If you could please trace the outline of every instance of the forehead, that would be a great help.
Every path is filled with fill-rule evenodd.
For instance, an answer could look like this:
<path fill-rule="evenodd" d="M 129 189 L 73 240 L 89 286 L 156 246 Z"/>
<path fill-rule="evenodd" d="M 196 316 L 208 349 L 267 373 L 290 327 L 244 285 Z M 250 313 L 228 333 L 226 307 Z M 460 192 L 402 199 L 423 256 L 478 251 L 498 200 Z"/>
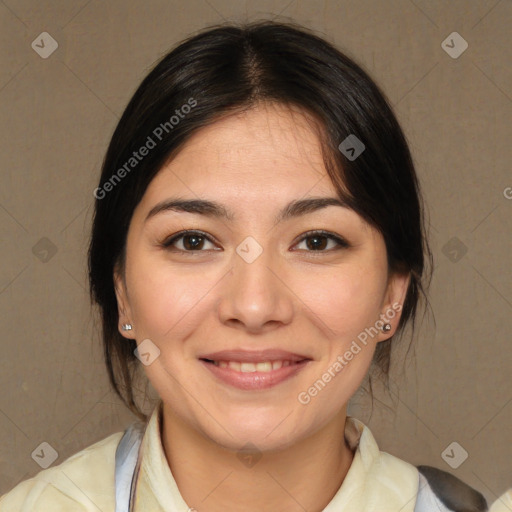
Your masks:
<path fill-rule="evenodd" d="M 307 193 L 336 195 L 325 168 L 319 138 L 319 124 L 315 119 L 296 108 L 279 105 L 260 104 L 248 111 L 223 118 L 197 131 L 187 142 L 173 160 L 163 167 L 149 185 L 144 198 L 145 203 L 159 201 L 172 192 L 194 197 L 216 196 L 228 198 L 238 194 L 247 200 L 261 200 L 263 195 L 267 198 L 292 197 L 301 196 Z"/>

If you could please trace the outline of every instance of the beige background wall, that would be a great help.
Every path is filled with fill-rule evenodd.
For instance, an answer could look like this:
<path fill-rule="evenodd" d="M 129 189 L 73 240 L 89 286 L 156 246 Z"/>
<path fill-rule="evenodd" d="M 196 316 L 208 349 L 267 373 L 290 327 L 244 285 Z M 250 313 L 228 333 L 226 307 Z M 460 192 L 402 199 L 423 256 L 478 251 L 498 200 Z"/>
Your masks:
<path fill-rule="evenodd" d="M 153 62 L 184 36 L 214 22 L 274 17 L 302 23 L 320 32 L 363 65 L 382 86 L 394 106 L 409 139 L 429 207 L 431 240 L 436 265 L 430 297 L 437 325 L 426 321 L 417 335 L 415 363 L 408 366 L 405 381 L 392 377 L 400 394 L 393 402 L 378 394 L 372 417 L 365 396 L 356 397 L 348 412 L 368 423 L 383 450 L 416 464 L 433 465 L 450 472 L 481 491 L 490 502 L 512 485 L 512 273 L 509 266 L 512 249 L 512 31 L 512 1 L 394 0 L 278 1 L 205 0 L 171 1 L 4 0 L 0 2 L 0 138 L 2 145 L 0 203 L 0 302 L 2 337 L 0 388 L 0 495 L 41 470 L 30 454 L 44 441 L 58 452 L 57 464 L 89 445 L 124 428 L 135 419 L 110 392 L 97 331 L 90 316 L 86 283 L 86 250 L 96 184 L 103 155 L 115 125 L 132 93 Z M 455 30 L 469 43 L 466 51 L 454 59 L 444 50 L 441 43 Z M 44 31 L 58 42 L 57 50 L 44 60 L 30 45 Z M 457 468 L 450 467 L 441 455 L 453 441 L 468 451 L 468 458 Z M 453 51 L 461 50 L 461 42 L 447 40 Z M 456 446 L 455 459 L 463 452 Z"/>

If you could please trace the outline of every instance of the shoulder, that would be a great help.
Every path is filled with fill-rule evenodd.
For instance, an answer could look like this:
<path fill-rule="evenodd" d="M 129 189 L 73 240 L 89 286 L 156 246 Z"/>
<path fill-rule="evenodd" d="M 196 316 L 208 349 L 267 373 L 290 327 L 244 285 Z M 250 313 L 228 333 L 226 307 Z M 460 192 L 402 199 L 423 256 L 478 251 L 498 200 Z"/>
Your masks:
<path fill-rule="evenodd" d="M 512 487 L 504 493 L 495 501 L 494 501 L 489 510 L 489 512 L 510 512 L 512 509 Z"/>
<path fill-rule="evenodd" d="M 405 461 L 385 452 L 380 452 L 380 472 L 388 477 L 392 477 L 393 485 L 399 488 L 406 488 L 414 474 L 417 492 L 414 512 L 485 512 L 489 511 L 487 502 L 481 493 L 447 471 L 426 465 L 414 466 Z M 498 508 L 496 512 L 501 512 Z"/>
<path fill-rule="evenodd" d="M 431 466 L 418 466 L 420 477 L 418 493 L 417 504 L 415 512 L 429 512 L 434 509 L 450 512 L 464 512 L 468 511 L 477 512 L 484 512 L 488 511 L 488 505 L 483 495 L 453 475 L 447 472 Z"/>
<path fill-rule="evenodd" d="M 65 510 L 69 512 L 75 512 L 96 509 L 107 511 L 115 509 L 115 490 L 114 486 L 115 476 L 115 452 L 124 432 L 117 432 L 73 455 L 60 464 L 41 471 L 35 476 L 16 485 L 12 490 L 0 497 L 0 512 L 45 512 L 49 510 Z"/>

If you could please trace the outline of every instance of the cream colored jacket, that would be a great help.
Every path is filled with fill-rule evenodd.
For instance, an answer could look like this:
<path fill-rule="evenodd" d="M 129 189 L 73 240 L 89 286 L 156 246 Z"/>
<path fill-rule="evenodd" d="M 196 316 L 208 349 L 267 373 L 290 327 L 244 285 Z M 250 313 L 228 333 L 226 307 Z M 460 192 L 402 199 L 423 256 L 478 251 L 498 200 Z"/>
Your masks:
<path fill-rule="evenodd" d="M 127 512 L 132 478 L 137 460 L 141 468 L 134 486 L 133 512 L 186 512 L 195 510 L 182 497 L 167 462 L 160 438 L 161 400 L 146 424 L 135 422 L 126 431 L 114 434 L 92 445 L 69 458 L 59 465 L 42 471 L 32 478 L 22 482 L 0 498 L 0 512 Z M 489 510 L 481 494 L 447 473 L 431 468 L 435 473 L 427 478 L 414 466 L 379 449 L 370 429 L 354 417 L 346 417 L 345 438 L 356 454 L 340 489 L 322 512 L 445 512 L 464 510 L 458 501 L 483 499 L 483 505 L 475 510 Z M 512 489 L 493 504 L 489 512 L 512 512 Z M 439 491 L 448 482 L 454 493 L 448 496 Z M 457 485 L 451 485 L 456 479 Z"/>

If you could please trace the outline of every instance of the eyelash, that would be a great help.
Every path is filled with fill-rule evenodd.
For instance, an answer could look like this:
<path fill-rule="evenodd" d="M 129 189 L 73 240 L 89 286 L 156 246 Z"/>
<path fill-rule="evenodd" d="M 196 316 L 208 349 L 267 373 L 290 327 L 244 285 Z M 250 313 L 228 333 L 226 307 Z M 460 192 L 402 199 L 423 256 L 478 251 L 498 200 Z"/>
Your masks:
<path fill-rule="evenodd" d="M 349 248 L 350 244 L 342 238 L 327 231 L 321 230 L 314 230 L 306 232 L 296 245 L 313 236 L 320 236 L 325 237 L 337 243 L 338 247 L 334 249 L 324 250 L 308 250 L 305 252 L 316 253 L 326 253 L 345 248 Z M 188 235 L 198 235 L 211 243 L 216 243 L 213 239 L 204 232 L 197 230 L 188 230 L 177 233 L 165 241 L 161 245 L 162 247 L 171 250 L 171 245 Z M 175 249 L 174 252 L 191 253 L 196 253 L 205 252 L 205 250 L 189 250 Z"/>

